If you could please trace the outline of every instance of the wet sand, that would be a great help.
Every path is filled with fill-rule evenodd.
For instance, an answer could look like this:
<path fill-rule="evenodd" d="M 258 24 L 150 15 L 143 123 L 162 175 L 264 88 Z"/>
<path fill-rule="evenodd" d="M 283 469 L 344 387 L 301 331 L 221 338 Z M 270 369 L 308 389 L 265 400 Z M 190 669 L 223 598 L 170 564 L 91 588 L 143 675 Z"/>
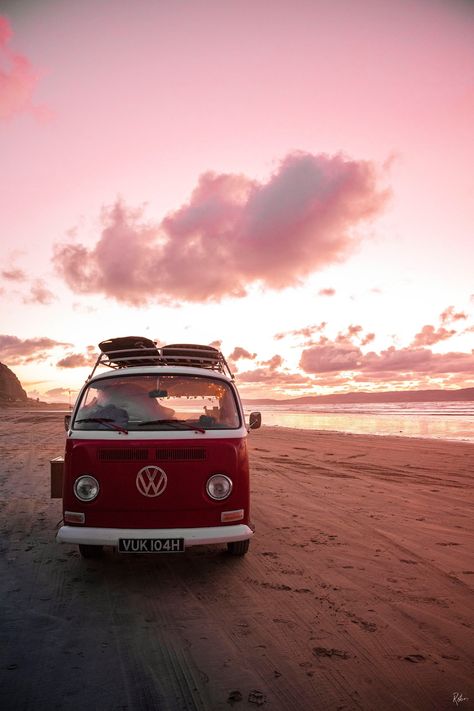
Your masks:
<path fill-rule="evenodd" d="M 0 645 L 0 709 L 48 711 L 55 709 L 108 711 L 262 709 L 277 710 L 427 710 L 468 709 L 474 704 L 473 597 L 473 512 L 474 444 L 265 428 L 250 434 L 253 518 L 258 530 L 244 559 L 229 558 L 219 547 L 193 547 L 181 555 L 121 556 L 108 549 L 100 561 L 82 561 L 74 547 L 55 544 L 55 529 L 61 517 L 60 501 L 49 499 L 49 459 L 62 453 L 64 438 L 61 415 L 6 411 L 0 414 L 1 598 Z"/>

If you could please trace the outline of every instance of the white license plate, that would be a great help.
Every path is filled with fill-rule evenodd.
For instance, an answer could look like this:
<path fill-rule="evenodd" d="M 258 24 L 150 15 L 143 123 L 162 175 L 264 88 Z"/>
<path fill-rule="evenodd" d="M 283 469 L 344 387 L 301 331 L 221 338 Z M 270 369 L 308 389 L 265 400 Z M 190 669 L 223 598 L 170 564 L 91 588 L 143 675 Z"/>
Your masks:
<path fill-rule="evenodd" d="M 184 552 L 185 548 L 183 538 L 121 538 L 118 547 L 119 552 L 128 553 L 171 553 Z"/>

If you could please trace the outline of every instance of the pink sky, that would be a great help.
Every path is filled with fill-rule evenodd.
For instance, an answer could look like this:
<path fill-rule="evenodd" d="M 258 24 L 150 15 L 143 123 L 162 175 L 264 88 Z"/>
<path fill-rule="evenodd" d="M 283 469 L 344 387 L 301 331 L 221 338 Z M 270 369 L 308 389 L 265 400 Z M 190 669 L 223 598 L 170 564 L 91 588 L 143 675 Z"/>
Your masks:
<path fill-rule="evenodd" d="M 244 394 L 282 397 L 343 390 L 474 386 L 474 281 L 474 206 L 472 126 L 474 122 L 474 7 L 468 1 L 413 0 L 409 3 L 375 0 L 329 2 L 296 0 L 166 2 L 113 0 L 73 2 L 53 0 L 27 4 L 4 0 L 0 14 L 0 301 L 0 360 L 14 369 L 34 397 L 78 388 L 86 375 L 93 345 L 113 335 L 143 334 L 163 342 L 220 342 L 225 354 L 232 357 Z"/>

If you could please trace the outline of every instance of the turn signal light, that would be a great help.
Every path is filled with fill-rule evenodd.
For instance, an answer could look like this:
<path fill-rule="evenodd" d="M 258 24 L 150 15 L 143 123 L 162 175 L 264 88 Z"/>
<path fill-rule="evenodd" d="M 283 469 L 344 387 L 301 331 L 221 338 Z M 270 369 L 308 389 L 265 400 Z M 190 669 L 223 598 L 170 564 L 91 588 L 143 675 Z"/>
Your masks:
<path fill-rule="evenodd" d="M 244 519 L 244 509 L 235 510 L 221 513 L 221 522 L 224 523 L 238 521 Z"/>
<path fill-rule="evenodd" d="M 64 513 L 64 522 L 68 523 L 85 524 L 85 513 L 66 511 Z"/>

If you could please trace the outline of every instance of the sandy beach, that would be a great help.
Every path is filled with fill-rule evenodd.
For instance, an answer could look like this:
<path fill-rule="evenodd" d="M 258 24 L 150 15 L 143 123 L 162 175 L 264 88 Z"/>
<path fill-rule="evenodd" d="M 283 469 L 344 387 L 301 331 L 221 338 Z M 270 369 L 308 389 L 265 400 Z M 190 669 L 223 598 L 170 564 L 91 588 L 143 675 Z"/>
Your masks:
<path fill-rule="evenodd" d="M 0 468 L 1 546 L 0 707 L 6 711 L 51 711 L 57 709 L 101 711 L 265 709 L 272 710 L 377 711 L 469 709 L 474 707 L 473 499 L 474 445 L 469 443 L 356 435 L 265 427 L 250 434 L 253 517 L 257 531 L 245 559 L 232 559 L 217 547 L 193 547 L 181 555 L 124 557 L 108 549 L 100 561 L 83 561 L 74 547 L 55 544 L 55 529 L 61 517 L 61 501 L 49 499 L 49 459 L 62 454 L 64 439 L 62 415 L 4 410 L 0 416 Z"/>

